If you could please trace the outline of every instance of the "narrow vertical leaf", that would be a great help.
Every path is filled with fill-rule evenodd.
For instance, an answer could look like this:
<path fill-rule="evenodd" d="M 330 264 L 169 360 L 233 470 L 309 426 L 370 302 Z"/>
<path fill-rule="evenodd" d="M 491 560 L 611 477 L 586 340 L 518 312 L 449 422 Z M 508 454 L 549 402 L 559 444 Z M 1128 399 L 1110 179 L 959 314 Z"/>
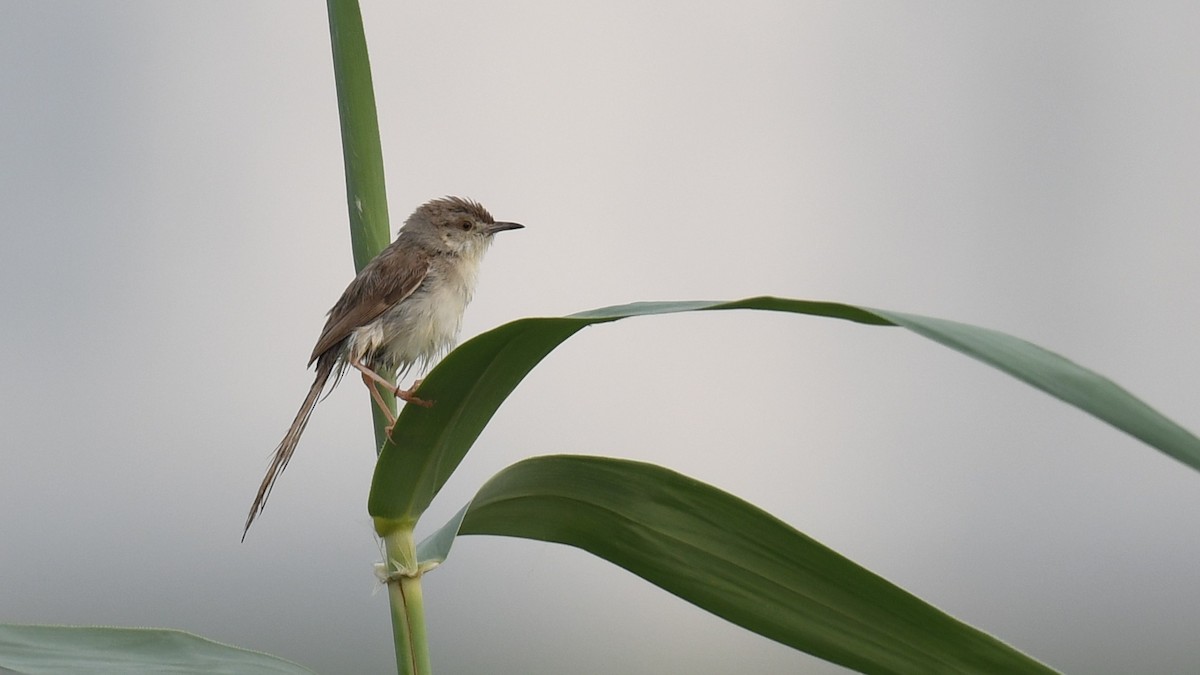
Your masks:
<path fill-rule="evenodd" d="M 327 5 L 330 27 L 335 82 L 337 94 L 345 170 L 346 188 L 355 270 L 359 271 L 390 242 L 390 232 L 382 154 L 373 84 L 360 8 L 357 0 L 328 0 Z"/>

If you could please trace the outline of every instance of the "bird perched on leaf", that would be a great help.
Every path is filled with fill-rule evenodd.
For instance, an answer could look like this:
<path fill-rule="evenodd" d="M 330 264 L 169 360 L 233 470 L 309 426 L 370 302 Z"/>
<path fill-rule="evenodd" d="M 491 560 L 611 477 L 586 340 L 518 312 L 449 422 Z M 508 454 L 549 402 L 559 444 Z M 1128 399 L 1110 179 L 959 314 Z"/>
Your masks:
<path fill-rule="evenodd" d="M 335 376 L 334 385 L 348 366 L 360 371 L 373 399 L 393 425 L 396 420 L 380 391 L 381 386 L 406 402 L 427 407 L 433 404 L 414 395 L 420 380 L 408 389 L 401 389 L 397 382 L 414 366 L 424 367 L 450 350 L 456 342 L 464 311 L 472 296 L 481 260 L 497 232 L 524 227 L 517 223 L 497 222 L 481 204 L 458 196 L 432 200 L 413 211 L 393 242 L 361 270 L 330 311 L 327 321 L 310 358 L 309 365 L 316 364 L 316 376 L 310 390 L 274 455 L 249 513 L 242 538 L 263 508 L 278 476 L 288 464 L 308 420 L 331 376 Z M 397 371 L 395 384 L 385 376 Z"/>

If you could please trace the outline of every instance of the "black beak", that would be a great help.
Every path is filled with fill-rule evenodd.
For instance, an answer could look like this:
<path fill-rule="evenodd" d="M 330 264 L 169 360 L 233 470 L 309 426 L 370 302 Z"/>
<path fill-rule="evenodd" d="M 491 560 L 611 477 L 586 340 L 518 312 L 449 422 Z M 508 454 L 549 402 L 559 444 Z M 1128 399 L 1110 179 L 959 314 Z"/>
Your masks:
<path fill-rule="evenodd" d="M 488 234 L 494 234 L 498 232 L 509 230 L 520 229 L 524 228 L 524 226 L 518 223 L 508 222 L 496 222 L 486 226 L 486 230 Z"/>

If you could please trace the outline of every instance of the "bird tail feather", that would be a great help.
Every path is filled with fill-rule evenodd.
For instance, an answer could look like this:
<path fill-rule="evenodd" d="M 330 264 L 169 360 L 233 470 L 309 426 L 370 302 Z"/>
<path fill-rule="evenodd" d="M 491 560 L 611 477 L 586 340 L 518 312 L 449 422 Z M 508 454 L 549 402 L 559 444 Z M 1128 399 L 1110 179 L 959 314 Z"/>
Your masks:
<path fill-rule="evenodd" d="M 244 541 L 247 532 L 254 520 L 263 510 L 277 478 L 287 466 L 311 415 L 334 369 L 336 362 L 336 355 L 328 352 L 318 359 L 315 379 L 301 407 L 287 432 L 275 450 L 272 460 L 253 503 L 246 521 L 242 539 Z"/>

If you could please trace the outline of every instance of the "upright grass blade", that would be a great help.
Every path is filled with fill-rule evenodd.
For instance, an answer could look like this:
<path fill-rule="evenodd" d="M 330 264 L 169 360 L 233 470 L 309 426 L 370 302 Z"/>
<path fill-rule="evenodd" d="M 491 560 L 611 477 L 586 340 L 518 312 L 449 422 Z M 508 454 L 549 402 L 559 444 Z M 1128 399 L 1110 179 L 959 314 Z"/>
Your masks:
<path fill-rule="evenodd" d="M 347 199 L 355 269 L 360 272 L 389 242 L 390 232 L 382 154 L 371 72 L 358 0 L 327 0 L 345 171 Z"/>
<path fill-rule="evenodd" d="M 453 351 L 428 375 L 420 390 L 420 397 L 437 402 L 431 409 L 405 406 L 377 464 L 368 507 L 381 536 L 398 527 L 411 527 L 452 473 L 494 413 L 525 375 L 553 349 L 585 326 L 631 317 L 690 311 L 754 309 L 822 316 L 881 326 L 900 326 L 997 368 L 1117 427 L 1193 468 L 1200 469 L 1200 439 L 1162 415 L 1108 379 L 1033 344 L 996 331 L 940 319 L 844 304 L 764 297 L 727 302 L 648 302 L 604 308 L 559 318 L 531 318 L 518 320 L 481 334 Z"/>
<path fill-rule="evenodd" d="M 1054 671 L 1003 643 L 955 619 L 843 557 L 750 504 L 706 484 L 654 465 L 610 458 L 553 456 L 528 459 L 506 468 L 482 487 L 466 509 L 418 548 L 434 561 L 445 558 L 455 533 L 513 536 L 571 545 L 593 553 L 730 622 L 824 659 L 865 673 L 1049 673 Z"/>
<path fill-rule="evenodd" d="M 351 235 L 356 271 L 360 271 L 389 243 L 390 235 L 382 155 L 375 99 L 365 36 L 358 0 L 327 0 L 334 70 L 340 119 Z M 385 539 L 385 564 L 398 672 L 402 674 L 424 674 L 431 672 L 419 576 L 409 576 L 404 561 L 416 559 L 411 529 L 394 528 Z M 386 438 L 387 420 L 377 406 L 371 405 L 377 446 L 382 447 Z M 384 392 L 384 398 L 394 411 L 395 404 L 391 394 Z"/>
<path fill-rule="evenodd" d="M 371 72 L 366 42 L 358 0 L 328 0 L 327 4 L 343 151 L 351 241 L 356 272 L 360 271 L 390 242 L 390 232 L 382 154 Z M 385 442 L 387 420 L 377 406 L 371 405 L 377 449 Z M 394 411 L 394 400 L 390 392 L 384 392 L 385 399 Z"/>
<path fill-rule="evenodd" d="M 141 673 L 235 673 L 251 675 L 311 675 L 313 671 L 293 663 L 261 653 L 222 644 L 182 631 L 158 629 L 69 626 L 0 625 L 0 672 L 30 675 L 59 675 L 63 673 L 87 673 L 97 675 L 127 675 Z"/>

